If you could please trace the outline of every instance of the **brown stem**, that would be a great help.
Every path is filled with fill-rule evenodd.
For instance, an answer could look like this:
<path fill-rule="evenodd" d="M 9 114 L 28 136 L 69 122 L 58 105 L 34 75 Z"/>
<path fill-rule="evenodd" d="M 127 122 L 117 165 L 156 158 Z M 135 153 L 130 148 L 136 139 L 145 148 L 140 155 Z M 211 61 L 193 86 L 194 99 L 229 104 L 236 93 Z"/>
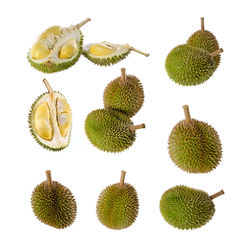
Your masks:
<path fill-rule="evenodd" d="M 129 46 L 131 45 L 126 45 L 128 49 L 134 51 L 147 57 L 151 54 L 146 53 L 134 48 L 135 47 Z"/>
<path fill-rule="evenodd" d="M 46 173 L 47 179 L 47 183 L 50 188 L 52 185 L 51 171 L 49 170 L 47 170 Z"/>
<path fill-rule="evenodd" d="M 201 31 L 204 31 L 205 30 L 204 23 L 204 17 L 201 17 Z"/>
<path fill-rule="evenodd" d="M 50 95 L 52 101 L 54 102 L 54 92 L 48 81 L 45 79 L 43 79 L 43 81 Z"/>
<path fill-rule="evenodd" d="M 122 170 L 121 172 L 120 183 L 119 184 L 121 187 L 124 186 L 124 183 L 126 172 Z"/>
<path fill-rule="evenodd" d="M 219 196 L 224 194 L 224 191 L 222 190 L 210 196 L 211 199 L 214 199 L 218 197 Z"/>
<path fill-rule="evenodd" d="M 223 52 L 223 49 L 221 48 L 211 53 L 210 54 L 210 55 L 212 58 L 218 55 Z"/>
<path fill-rule="evenodd" d="M 131 125 L 130 128 L 131 131 L 136 131 L 134 130 L 145 128 L 145 124 L 141 124 L 137 125 Z"/>
<path fill-rule="evenodd" d="M 78 29 L 91 20 L 92 19 L 88 18 L 86 19 L 81 22 L 77 24 L 73 27 L 74 30 Z"/>
<path fill-rule="evenodd" d="M 189 110 L 189 106 L 188 105 L 184 105 L 183 107 L 185 116 L 185 119 L 187 123 L 191 123 L 191 118 Z"/>
<path fill-rule="evenodd" d="M 121 79 L 124 84 L 126 81 L 126 69 L 125 68 L 121 68 Z"/>

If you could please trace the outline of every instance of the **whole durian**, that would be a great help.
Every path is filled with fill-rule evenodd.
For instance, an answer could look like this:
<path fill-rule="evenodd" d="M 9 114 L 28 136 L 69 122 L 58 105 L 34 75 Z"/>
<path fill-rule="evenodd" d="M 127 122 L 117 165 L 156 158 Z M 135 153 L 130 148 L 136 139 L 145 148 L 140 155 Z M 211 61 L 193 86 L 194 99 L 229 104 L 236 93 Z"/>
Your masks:
<path fill-rule="evenodd" d="M 104 42 L 85 45 L 83 48 L 82 53 L 87 59 L 96 64 L 102 66 L 109 66 L 117 63 L 122 60 L 126 58 L 131 51 L 134 51 L 141 54 L 145 56 L 149 56 L 149 54 L 136 49 L 133 47 L 127 44 L 114 44 L 104 41 Z"/>
<path fill-rule="evenodd" d="M 124 182 L 125 175 L 126 171 L 122 171 L 120 183 L 114 184 L 107 187 L 102 191 L 99 197 L 96 208 L 97 215 L 100 222 L 107 227 L 111 229 L 123 229 L 129 227 L 135 220 L 138 214 L 139 203 L 136 191 L 134 187 L 129 184 L 125 183 Z"/>
<path fill-rule="evenodd" d="M 34 44 L 29 51 L 28 55 L 28 59 L 31 65 L 36 69 L 42 72 L 47 73 L 51 73 L 61 71 L 66 69 L 70 67 L 76 63 L 81 55 L 82 51 L 83 36 L 79 28 L 86 23 L 92 19 L 87 18 L 87 19 L 80 23 L 66 28 L 58 26 L 53 26 L 47 29 L 39 36 L 37 40 Z"/>
<path fill-rule="evenodd" d="M 202 17 L 201 20 L 201 29 L 192 34 L 189 38 L 187 42 L 188 45 L 200 48 L 205 50 L 209 53 L 211 53 L 219 49 L 219 45 L 217 40 L 213 33 L 212 33 L 204 28 L 204 17 Z M 220 59 L 221 57 L 219 53 L 218 55 L 214 56 L 213 59 L 215 66 L 215 68 L 216 70 L 220 63 Z"/>
<path fill-rule="evenodd" d="M 56 181 L 52 181 L 51 176 L 51 170 L 46 170 L 47 180 L 38 185 L 34 190 L 32 194 L 31 201 L 33 211 L 37 218 L 42 222 L 46 224 L 55 228 L 60 229 L 65 228 L 71 225 L 74 221 L 76 216 L 77 208 L 75 200 L 70 190 Z"/>
<path fill-rule="evenodd" d="M 213 58 L 222 52 L 224 50 L 219 49 L 209 54 L 206 50 L 184 44 L 185 45 L 180 45 L 174 48 L 168 55 L 166 59 L 165 66 L 167 72 L 170 78 L 175 82 L 181 85 L 188 86 L 201 84 L 210 78 L 215 70 L 216 67 Z"/>
<path fill-rule="evenodd" d="M 54 151 L 59 151 L 67 147 L 70 141 L 70 137 L 72 122 L 72 116 L 70 107 L 63 95 L 53 90 L 46 79 L 43 80 L 48 90 L 49 91 L 39 96 L 32 105 L 29 115 L 29 125 L 30 131 L 34 138 L 40 145 L 46 149 Z"/>
<path fill-rule="evenodd" d="M 119 77 L 110 82 L 105 89 L 104 94 L 104 107 L 106 108 L 115 110 L 126 113 L 130 117 L 134 116 L 138 112 L 142 106 L 144 101 L 144 93 L 142 85 L 139 79 L 132 75 L 126 75 L 125 68 L 121 68 L 121 77 Z"/>
<path fill-rule="evenodd" d="M 206 123 L 190 118 L 189 109 L 187 105 L 183 106 L 185 113 L 186 119 L 179 122 L 173 129 L 170 134 L 168 144 L 169 153 L 172 160 L 175 164 L 183 170 L 190 173 L 206 173 L 211 171 L 215 169 L 219 163 L 221 159 L 222 155 L 222 148 L 220 140 L 218 135 L 215 129 Z"/>
<path fill-rule="evenodd" d="M 160 202 L 160 211 L 164 219 L 171 225 L 179 229 L 195 229 L 200 227 L 206 224 L 213 216 L 215 212 L 215 206 L 213 202 L 213 199 L 225 193 L 223 190 L 211 196 L 209 196 L 206 192 L 188 187 L 183 185 L 179 185 L 169 189 L 162 195 Z"/>
<path fill-rule="evenodd" d="M 132 121 L 128 117 L 128 116 L 121 112 L 107 109 L 98 109 L 91 112 L 87 117 L 85 121 L 85 131 L 88 138 L 92 144 L 101 150 L 109 152 L 120 152 L 128 148 L 134 143 L 136 134 L 135 135 L 135 130 L 142 128 L 146 128 L 144 124 L 138 125 L 133 125 Z"/>

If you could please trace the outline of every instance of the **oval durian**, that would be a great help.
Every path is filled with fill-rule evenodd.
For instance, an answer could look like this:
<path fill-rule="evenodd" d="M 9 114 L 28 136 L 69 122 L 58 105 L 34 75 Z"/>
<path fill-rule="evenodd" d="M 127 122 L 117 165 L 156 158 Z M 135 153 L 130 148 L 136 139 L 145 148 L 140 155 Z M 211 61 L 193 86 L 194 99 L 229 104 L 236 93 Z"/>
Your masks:
<path fill-rule="evenodd" d="M 213 199 L 225 193 L 223 190 L 211 196 L 209 196 L 206 192 L 181 185 L 168 189 L 162 196 L 160 202 L 160 211 L 164 219 L 171 225 L 179 229 L 194 229 L 199 228 L 207 223 L 213 216 L 215 212 L 215 207 L 213 201 Z"/>
<path fill-rule="evenodd" d="M 111 229 L 123 229 L 128 227 L 132 225 L 138 215 L 139 203 L 136 191 L 134 187 L 129 184 L 125 183 L 124 182 L 125 175 L 126 171 L 122 171 L 120 183 L 114 184 L 107 187 L 102 191 L 99 197 L 96 208 L 97 216 L 100 222 L 107 227 Z"/>

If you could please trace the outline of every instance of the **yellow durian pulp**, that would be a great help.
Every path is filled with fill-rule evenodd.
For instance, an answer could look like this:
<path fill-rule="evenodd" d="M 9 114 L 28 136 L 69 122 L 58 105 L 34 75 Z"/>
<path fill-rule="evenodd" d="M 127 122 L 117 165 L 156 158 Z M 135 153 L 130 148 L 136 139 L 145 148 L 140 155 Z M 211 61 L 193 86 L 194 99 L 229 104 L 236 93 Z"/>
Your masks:
<path fill-rule="evenodd" d="M 101 44 L 92 44 L 94 45 L 90 45 L 89 50 L 90 53 L 97 56 L 105 56 L 111 54 L 115 51 L 115 49 L 109 46 Z"/>
<path fill-rule="evenodd" d="M 64 59 L 69 59 L 73 57 L 77 52 L 78 48 L 77 44 L 74 38 L 72 38 L 64 44 L 61 49 L 59 53 L 59 58 Z"/>

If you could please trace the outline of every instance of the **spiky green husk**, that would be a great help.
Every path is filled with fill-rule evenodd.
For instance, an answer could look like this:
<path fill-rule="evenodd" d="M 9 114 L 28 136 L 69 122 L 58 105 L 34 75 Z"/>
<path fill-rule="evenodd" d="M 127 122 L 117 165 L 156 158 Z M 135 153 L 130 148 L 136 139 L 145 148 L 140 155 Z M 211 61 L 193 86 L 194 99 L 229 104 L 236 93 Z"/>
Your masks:
<path fill-rule="evenodd" d="M 197 31 L 193 34 L 190 37 L 187 42 L 188 45 L 200 48 L 205 50 L 209 53 L 211 53 L 219 49 L 219 45 L 217 40 L 215 36 L 209 31 L 205 30 L 204 31 L 200 30 L 198 31 Z M 221 57 L 222 56 L 218 55 L 214 57 L 213 58 L 215 69 L 213 70 L 216 70 L 220 63 L 220 59 Z"/>
<path fill-rule="evenodd" d="M 70 226 L 74 221 L 76 216 L 77 208 L 75 200 L 70 190 L 56 181 L 52 181 L 52 187 L 48 186 L 47 181 L 44 181 L 35 188 L 32 194 L 31 202 L 33 210 L 37 218 L 42 222 L 50 226 L 60 229 Z"/>
<path fill-rule="evenodd" d="M 124 112 L 130 117 L 134 115 L 139 111 L 143 104 L 144 100 L 144 93 L 142 85 L 139 79 L 136 77 L 132 75 L 127 75 L 126 78 L 126 82 L 122 81 L 121 77 L 119 77 L 110 82 L 105 89 L 104 94 L 104 104 L 105 108 L 108 108 Z"/>
<path fill-rule="evenodd" d="M 215 210 L 214 203 L 206 192 L 181 185 L 182 186 L 176 186 L 166 191 L 162 196 L 160 202 L 160 210 L 162 215 L 167 222 L 171 225 L 179 229 L 193 229 L 198 228 L 204 225 L 214 216 Z"/>
<path fill-rule="evenodd" d="M 69 137 L 68 144 L 63 147 L 57 148 L 53 148 L 46 145 L 41 142 L 37 136 L 35 132 L 33 126 L 32 128 L 33 114 L 33 110 L 38 101 L 46 94 L 48 94 L 48 92 L 44 92 L 46 93 L 41 94 L 33 103 L 29 112 L 28 117 L 29 131 L 30 129 L 31 134 L 38 144 L 44 148 L 51 151 L 60 151 L 64 149 L 69 145 L 71 136 L 71 129 L 70 127 L 70 132 Z M 58 93 L 63 96 L 66 101 L 66 98 L 59 92 L 53 91 L 56 93 Z"/>
<path fill-rule="evenodd" d="M 205 50 L 187 45 L 179 45 L 172 50 L 167 56 L 165 65 L 167 73 L 172 80 L 181 85 L 188 86 L 193 85 L 197 85 L 202 83 L 209 79 L 212 75 L 214 71 L 215 67 L 212 57 Z"/>
<path fill-rule="evenodd" d="M 132 121 L 124 114 L 118 111 L 114 111 L 106 109 L 99 109 L 90 113 L 87 117 L 85 121 L 85 131 L 88 138 L 92 144 L 101 150 L 109 152 L 120 152 L 126 149 L 132 145 L 135 140 L 135 132 L 130 130 L 130 126 L 133 125 Z"/>
<path fill-rule="evenodd" d="M 127 52 L 117 55 L 110 57 L 100 57 L 92 55 L 86 51 L 83 50 L 82 53 L 86 58 L 95 64 L 102 66 L 109 66 L 117 63 L 126 58 L 130 52 L 130 50 L 127 51 Z"/>
<path fill-rule="evenodd" d="M 109 186 L 103 190 L 99 197 L 97 204 L 97 216 L 101 223 L 109 228 L 114 229 L 123 229 L 129 227 L 135 220 L 138 214 L 139 204 L 136 191 L 133 186 L 129 184 L 125 184 L 121 187 L 120 184 L 116 184 Z"/>
<path fill-rule="evenodd" d="M 179 122 L 173 129 L 170 134 L 168 143 L 169 153 L 172 160 L 175 164 L 183 170 L 192 173 L 206 173 L 211 171 L 215 169 L 219 163 L 221 159 L 222 155 L 222 148 L 220 140 L 218 135 L 215 129 L 206 123 L 193 119 L 192 119 L 190 124 L 184 120 Z"/>
<path fill-rule="evenodd" d="M 75 64 L 79 59 L 82 53 L 83 36 L 81 32 L 81 38 L 80 38 L 78 54 L 71 60 L 65 62 L 54 64 L 56 63 L 49 63 L 51 62 L 45 63 L 36 63 L 35 61 L 31 60 L 29 53 L 27 57 L 29 62 L 30 62 L 31 66 L 40 71 L 44 73 L 53 73 L 65 70 L 69 68 Z"/>

